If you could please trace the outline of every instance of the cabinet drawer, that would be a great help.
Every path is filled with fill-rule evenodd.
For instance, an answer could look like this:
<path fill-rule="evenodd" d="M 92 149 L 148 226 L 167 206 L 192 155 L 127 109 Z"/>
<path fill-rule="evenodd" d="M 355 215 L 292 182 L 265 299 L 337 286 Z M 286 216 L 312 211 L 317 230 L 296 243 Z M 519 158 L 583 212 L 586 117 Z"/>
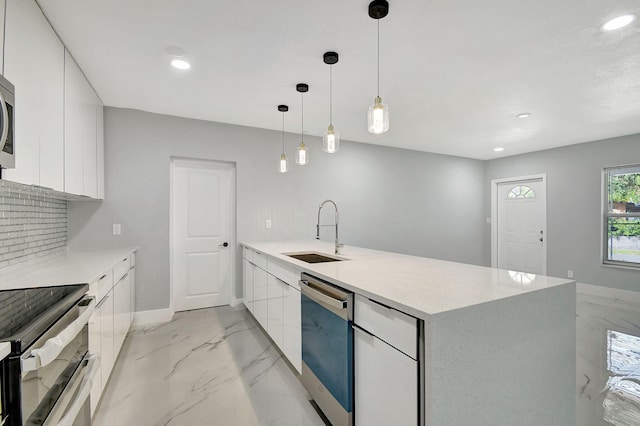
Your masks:
<path fill-rule="evenodd" d="M 131 266 L 130 254 L 125 257 L 120 259 L 115 265 L 113 269 L 114 271 L 114 284 L 117 284 L 122 278 L 129 270 Z"/>
<path fill-rule="evenodd" d="M 354 305 L 354 321 L 357 325 L 413 358 L 417 360 L 417 319 L 392 308 L 381 305 L 363 296 L 356 294 Z"/>
<path fill-rule="evenodd" d="M 109 269 L 102 274 L 95 282 L 95 290 L 96 288 L 95 294 L 97 302 L 101 301 L 104 296 L 110 291 L 113 286 L 113 270 Z"/>
<path fill-rule="evenodd" d="M 253 262 L 253 250 L 250 249 L 246 247 L 243 247 L 243 258 L 249 260 L 247 261 Z"/>
<path fill-rule="evenodd" d="M 295 288 L 300 290 L 299 282 L 300 276 L 301 271 L 296 270 L 286 266 L 280 262 L 270 258 L 268 261 L 268 272 L 282 281 Z"/>
<path fill-rule="evenodd" d="M 264 254 L 260 252 L 256 251 L 254 251 L 253 256 L 253 263 L 257 266 L 261 268 L 266 271 L 268 267 L 268 263 L 267 256 Z"/>

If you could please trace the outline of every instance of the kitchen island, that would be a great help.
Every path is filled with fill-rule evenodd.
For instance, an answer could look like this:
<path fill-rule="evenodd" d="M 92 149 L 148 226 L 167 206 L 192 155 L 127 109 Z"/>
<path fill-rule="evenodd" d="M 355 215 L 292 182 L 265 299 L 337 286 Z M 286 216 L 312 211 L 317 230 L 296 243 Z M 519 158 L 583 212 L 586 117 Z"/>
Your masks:
<path fill-rule="evenodd" d="M 294 287 L 292 272 L 305 272 L 356 293 L 356 300 L 370 301 L 416 319 L 418 326 L 418 387 L 418 424 L 435 425 L 575 425 L 575 281 L 346 246 L 340 250 L 340 261 L 312 264 L 287 256 L 292 253 L 311 252 L 333 255 L 334 245 L 318 241 L 244 242 L 244 250 L 251 252 L 245 258 L 245 276 L 249 258 L 266 272 L 265 282 L 272 274 L 280 281 Z M 358 403 L 358 357 L 356 345 L 355 418 L 362 418 L 370 405 L 383 406 L 393 416 L 393 386 L 382 382 L 377 384 L 379 400 Z M 256 287 L 250 290 L 253 313 L 258 318 L 261 314 L 257 307 Z M 268 310 L 263 328 L 269 333 Z M 265 311 L 274 300 L 266 297 Z M 285 328 L 284 347 L 288 347 Z"/>

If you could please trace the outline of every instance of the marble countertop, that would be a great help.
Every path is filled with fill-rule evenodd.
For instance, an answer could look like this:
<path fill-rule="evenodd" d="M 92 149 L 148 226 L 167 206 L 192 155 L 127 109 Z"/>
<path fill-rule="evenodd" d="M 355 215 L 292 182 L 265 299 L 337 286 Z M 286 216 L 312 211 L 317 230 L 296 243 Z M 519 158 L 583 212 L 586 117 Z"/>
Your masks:
<path fill-rule="evenodd" d="M 0 269 L 0 290 L 27 288 L 73 284 L 81 284 L 88 283 L 98 278 L 107 270 L 112 267 L 122 258 L 136 250 L 135 246 L 126 248 L 99 250 L 73 251 L 63 251 L 46 257 Z"/>
<path fill-rule="evenodd" d="M 575 284 L 575 281 L 532 274 L 527 274 L 493 268 L 413 256 L 348 246 L 344 246 L 338 256 L 348 260 L 333 262 L 310 264 L 287 256 L 283 253 L 313 251 L 333 255 L 334 244 L 312 240 L 301 241 L 249 242 L 241 244 L 284 262 L 357 293 L 369 297 L 417 317 L 425 319 L 430 315 L 437 314 L 562 285 Z"/>
<path fill-rule="evenodd" d="M 8 342 L 4 342 L 0 343 L 0 361 L 2 360 L 10 354 L 11 348 L 11 344 Z"/>

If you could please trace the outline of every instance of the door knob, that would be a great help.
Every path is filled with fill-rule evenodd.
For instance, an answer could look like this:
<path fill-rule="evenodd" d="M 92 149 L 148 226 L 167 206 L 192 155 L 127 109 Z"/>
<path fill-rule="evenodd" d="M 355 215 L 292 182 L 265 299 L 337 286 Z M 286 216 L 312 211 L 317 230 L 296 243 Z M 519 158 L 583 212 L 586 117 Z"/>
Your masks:
<path fill-rule="evenodd" d="M 220 247 L 225 247 L 225 248 L 229 246 L 229 243 L 228 242 L 224 242 L 223 244 L 217 246 Z"/>

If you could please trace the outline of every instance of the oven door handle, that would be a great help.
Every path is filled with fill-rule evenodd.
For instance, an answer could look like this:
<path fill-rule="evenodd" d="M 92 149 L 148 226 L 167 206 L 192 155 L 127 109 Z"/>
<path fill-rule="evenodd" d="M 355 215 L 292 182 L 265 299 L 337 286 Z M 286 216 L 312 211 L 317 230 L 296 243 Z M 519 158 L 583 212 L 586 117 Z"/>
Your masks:
<path fill-rule="evenodd" d="M 72 426 L 77 416 L 89 395 L 93 386 L 93 381 L 100 367 L 100 358 L 98 354 L 92 354 L 87 358 L 86 371 L 76 395 L 75 399 L 68 408 L 66 414 L 61 418 L 57 424 L 57 426 Z"/>
<path fill-rule="evenodd" d="M 299 283 L 302 293 L 306 295 L 312 299 L 335 309 L 341 310 L 346 309 L 347 305 L 347 300 L 343 300 L 335 298 L 330 295 L 323 292 L 319 289 L 310 286 L 308 282 L 304 280 L 300 280 Z"/>
<path fill-rule="evenodd" d="M 72 342 L 86 324 L 95 310 L 95 298 L 92 297 L 88 305 L 82 308 L 84 310 L 76 320 L 75 320 L 61 332 L 58 335 L 47 340 L 44 345 L 40 348 L 32 350 L 29 357 L 22 360 L 22 372 L 25 373 L 31 371 L 37 370 L 47 365 L 57 358 L 57 357 L 71 341 Z"/>

